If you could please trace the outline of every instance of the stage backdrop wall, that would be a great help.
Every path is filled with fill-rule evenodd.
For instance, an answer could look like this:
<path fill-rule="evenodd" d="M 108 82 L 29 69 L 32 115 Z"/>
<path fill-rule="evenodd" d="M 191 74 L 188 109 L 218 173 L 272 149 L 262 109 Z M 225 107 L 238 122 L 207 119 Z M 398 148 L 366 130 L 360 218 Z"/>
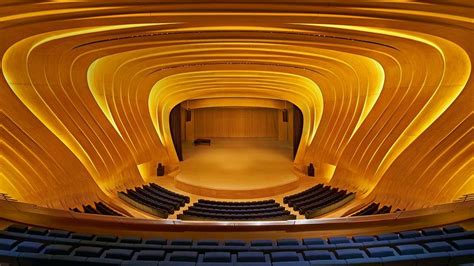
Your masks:
<path fill-rule="evenodd" d="M 214 108 L 212 107 L 193 110 L 194 134 L 196 138 L 217 137 L 240 137 L 238 138 L 252 137 L 273 138 L 278 139 L 279 123 L 278 119 L 280 110 L 275 109 L 265 108 L 218 107 Z"/>

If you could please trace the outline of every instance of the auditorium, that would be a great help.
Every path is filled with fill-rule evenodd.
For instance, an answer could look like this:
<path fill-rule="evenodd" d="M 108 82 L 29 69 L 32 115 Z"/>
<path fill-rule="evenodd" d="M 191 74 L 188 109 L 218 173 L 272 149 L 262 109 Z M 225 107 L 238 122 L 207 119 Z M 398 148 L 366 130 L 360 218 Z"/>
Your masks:
<path fill-rule="evenodd" d="M 436 265 L 474 265 L 474 55 L 474 1 L 468 0 L 149 0 L 1 0 L 0 13 L 0 266 L 50 265 L 191 266 Z"/>

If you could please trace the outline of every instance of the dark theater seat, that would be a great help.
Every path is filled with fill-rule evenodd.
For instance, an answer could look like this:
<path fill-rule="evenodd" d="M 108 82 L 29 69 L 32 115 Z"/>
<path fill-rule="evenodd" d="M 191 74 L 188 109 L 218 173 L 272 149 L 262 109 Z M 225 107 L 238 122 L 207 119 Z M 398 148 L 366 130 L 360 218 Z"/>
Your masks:
<path fill-rule="evenodd" d="M 273 199 L 269 200 L 245 202 L 219 201 L 204 200 L 200 199 L 186 210 L 182 214 L 178 215 L 178 219 L 187 220 L 291 220 L 296 219 L 296 216 L 292 214 Z"/>
<path fill-rule="evenodd" d="M 342 190 L 321 184 L 319 184 L 308 189 L 298 193 L 284 197 L 283 202 L 294 209 L 307 218 L 313 218 L 333 210 L 343 205 L 351 200 L 355 197 L 355 193 Z"/>

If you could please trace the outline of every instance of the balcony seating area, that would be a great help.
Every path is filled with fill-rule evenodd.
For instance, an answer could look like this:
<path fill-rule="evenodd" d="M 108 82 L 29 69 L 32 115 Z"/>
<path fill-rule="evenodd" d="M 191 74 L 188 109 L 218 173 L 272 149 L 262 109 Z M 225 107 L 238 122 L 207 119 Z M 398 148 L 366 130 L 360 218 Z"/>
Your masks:
<path fill-rule="evenodd" d="M 169 214 L 173 214 L 177 210 L 178 210 L 191 200 L 189 197 L 173 192 L 153 183 L 141 187 L 137 187 L 134 189 L 128 189 L 124 192 L 118 192 L 119 197 L 128 203 L 144 211 L 163 218 L 167 218 Z"/>
<path fill-rule="evenodd" d="M 77 208 L 70 208 L 70 210 L 76 212 L 80 213 L 97 214 L 115 216 L 123 216 L 123 215 L 114 210 L 102 202 L 94 202 L 95 207 L 94 207 L 90 205 L 82 205 L 83 211 L 82 211 Z"/>
<path fill-rule="evenodd" d="M 430 228 L 392 233 L 386 233 L 373 236 L 346 236 L 323 238 L 315 237 L 300 239 L 256 240 L 249 241 L 237 240 L 203 240 L 181 239 L 168 240 L 163 238 L 118 237 L 111 235 L 98 235 L 40 228 L 14 224 L 0 231 L 0 263 L 8 263 L 13 265 L 147 265 L 170 266 L 279 266 L 340 265 L 460 265 L 474 262 L 474 231 L 467 231 L 459 225 L 449 225 L 442 228 Z"/>
<path fill-rule="evenodd" d="M 200 199 L 186 210 L 182 214 L 178 215 L 178 219 L 187 220 L 291 220 L 296 219 L 296 216 L 292 214 L 282 206 L 274 200 L 270 200 L 246 202 L 227 202 L 206 200 Z"/>
<path fill-rule="evenodd" d="M 333 188 L 330 186 L 326 186 L 322 184 L 319 184 L 306 190 L 289 196 L 284 197 L 283 202 L 287 204 L 296 211 L 308 218 L 316 217 L 336 209 L 355 198 L 355 193 L 344 190 L 340 190 L 337 188 Z"/>
<path fill-rule="evenodd" d="M 392 206 L 388 206 L 384 205 L 385 206 L 380 207 L 380 203 L 376 203 L 374 202 L 369 205 L 351 216 L 361 216 L 370 215 L 381 214 L 390 213 Z"/>

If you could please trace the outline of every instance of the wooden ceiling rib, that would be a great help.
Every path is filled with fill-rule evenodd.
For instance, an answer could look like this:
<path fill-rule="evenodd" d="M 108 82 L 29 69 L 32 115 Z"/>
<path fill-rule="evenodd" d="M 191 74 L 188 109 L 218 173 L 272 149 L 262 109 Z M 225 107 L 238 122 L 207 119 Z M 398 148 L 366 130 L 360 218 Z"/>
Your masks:
<path fill-rule="evenodd" d="M 297 1 L 201 1 L 197 3 L 186 1 L 139 1 L 123 0 L 106 3 L 98 1 L 40 1 L 34 5 L 12 0 L 0 2 L 1 67 L 0 71 L 1 139 L 2 150 L 0 178 L 0 190 L 19 200 L 57 208 L 65 208 L 98 199 L 105 201 L 118 190 L 144 183 L 147 178 L 140 175 L 137 165 L 161 162 L 171 166 L 178 163 L 169 132 L 169 113 L 176 104 L 191 99 L 265 99 L 290 101 L 302 110 L 305 123 L 295 166 L 301 169 L 310 162 L 316 165 L 317 173 L 332 185 L 358 192 L 359 197 L 402 208 L 413 209 L 449 202 L 464 194 L 474 192 L 474 180 L 472 172 L 472 140 L 473 80 L 472 75 L 474 8 L 470 0 L 460 0 L 448 5 L 426 1 Z"/>

